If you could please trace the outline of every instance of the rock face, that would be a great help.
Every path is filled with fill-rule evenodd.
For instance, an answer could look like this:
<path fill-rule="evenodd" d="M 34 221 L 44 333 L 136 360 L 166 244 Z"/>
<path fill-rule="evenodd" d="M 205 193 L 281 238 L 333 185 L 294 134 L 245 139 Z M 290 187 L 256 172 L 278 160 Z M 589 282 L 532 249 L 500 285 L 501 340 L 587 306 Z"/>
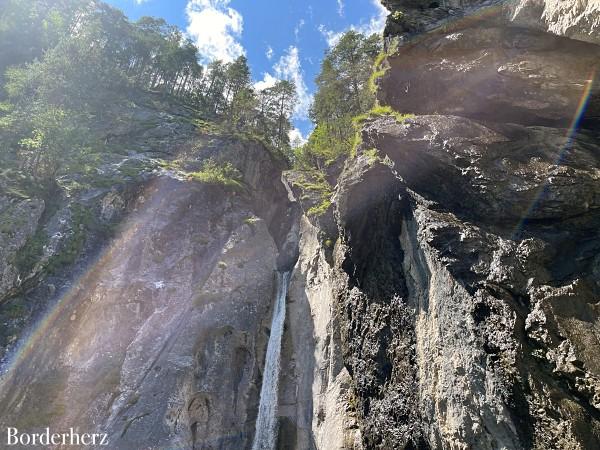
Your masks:
<path fill-rule="evenodd" d="M 301 219 L 300 255 L 290 290 L 290 308 L 286 346 L 288 357 L 282 409 L 282 432 L 288 445 L 280 448 L 398 449 L 409 448 L 543 449 L 554 448 L 589 449 L 600 447 L 598 340 L 600 284 L 600 179 L 599 91 L 595 79 L 600 53 L 594 3 L 578 2 L 522 2 L 433 2 L 388 1 L 388 44 L 396 52 L 387 58 L 387 73 L 379 83 L 379 102 L 415 116 L 401 123 L 390 117 L 371 120 L 362 128 L 362 147 L 339 176 L 332 200 L 336 234 L 331 231 L 328 215 Z"/>
<path fill-rule="evenodd" d="M 17 258 L 19 252 L 36 231 L 37 225 L 43 213 L 45 205 L 43 201 L 38 199 L 24 199 L 20 200 L 2 196 L 0 200 L 0 232 L 2 239 L 0 246 L 0 298 L 6 297 L 18 287 L 21 282 Z"/>
<path fill-rule="evenodd" d="M 390 11 L 384 34 L 388 36 L 399 36 L 404 39 L 414 35 L 432 30 L 443 25 L 472 21 L 472 16 L 477 16 L 481 19 L 507 22 L 518 26 L 530 28 L 597 44 L 600 40 L 600 6 L 596 0 L 443 0 L 439 1 L 421 0 L 382 0 L 382 4 Z"/>
<path fill-rule="evenodd" d="M 594 0 L 565 1 L 561 0 L 514 0 L 509 6 L 509 14 L 510 20 L 517 24 L 539 29 L 570 38 L 596 43 L 600 43 L 600 4 Z"/>
<path fill-rule="evenodd" d="M 279 398 L 279 449 L 516 449 L 594 449 L 600 447 L 600 139 L 600 92 L 595 81 L 599 59 L 597 4 L 591 1 L 389 1 L 387 72 L 379 82 L 378 102 L 413 116 L 400 122 L 389 116 L 365 121 L 361 147 L 342 169 L 325 174 L 334 187 L 330 207 L 319 216 L 324 193 L 302 192 L 303 173 L 282 173 L 284 166 L 257 143 L 190 135 L 170 112 L 160 126 L 139 131 L 141 142 L 125 160 L 107 162 L 106 169 L 137 173 L 136 188 L 92 189 L 50 212 L 42 201 L 0 197 L 2 298 L 20 286 L 17 261 L 39 231 L 49 238 L 32 262 L 51 261 L 87 228 L 77 205 L 90 205 L 100 223 L 121 222 L 118 233 L 61 285 L 51 278 L 24 296 L 57 298 L 34 335 L 21 345 L 0 385 L 0 427 L 13 426 L 26 430 L 78 428 L 109 433 L 112 448 L 250 449 L 254 430 L 274 291 L 274 271 L 294 268 L 289 288 Z M 174 168 L 159 170 L 142 151 L 171 143 L 193 171 L 207 158 L 233 164 L 243 177 L 244 191 L 196 183 Z M 0 307 L 2 322 L 12 326 L 20 298 L 14 297 Z M 118 143 L 128 133 L 119 131 L 109 138 Z"/>
<path fill-rule="evenodd" d="M 293 211 L 280 178 L 283 165 L 259 143 L 199 137 L 181 157 L 192 170 L 208 157 L 231 162 L 240 171 L 245 188 L 239 191 L 218 185 L 203 184 L 186 178 L 182 173 L 170 170 L 154 171 L 135 192 L 87 192 L 96 208 L 88 211 L 100 223 L 122 219 L 115 236 L 98 252 L 77 264 L 85 267 L 65 286 L 50 292 L 41 285 L 27 295 L 55 296 L 36 331 L 10 360 L 0 388 L 0 423 L 24 430 L 67 430 L 72 427 L 89 432 L 108 432 L 111 449 L 165 448 L 250 448 L 254 431 L 276 270 L 294 262 L 298 247 L 286 244 Z M 4 258 L 8 261 L 35 231 L 45 204 L 32 201 L 6 204 L 6 217 L 28 223 L 19 233 L 11 232 Z M 51 230 L 55 221 L 79 230 L 77 219 L 59 220 L 60 210 L 42 225 Z M 86 201 L 86 194 L 80 194 L 77 201 Z M 11 299 L 3 307 L 12 308 Z"/>
<path fill-rule="evenodd" d="M 434 33 L 404 47 L 398 55 L 389 59 L 390 68 L 380 85 L 379 97 L 381 102 L 392 106 L 398 111 L 425 114 L 459 115 L 485 121 L 549 126 L 561 128 L 569 127 L 578 113 L 582 99 L 595 72 L 600 58 L 600 47 L 540 32 L 511 27 L 502 27 L 487 23 L 479 27 L 461 28 L 449 33 Z M 583 120 L 597 123 L 600 109 L 598 101 L 592 101 Z M 589 94 L 595 100 L 600 94 L 600 86 L 594 85 Z"/>
<path fill-rule="evenodd" d="M 361 442 L 355 411 L 353 411 L 350 387 L 351 378 L 343 362 L 341 346 L 341 320 L 335 307 L 338 282 L 336 274 L 327 261 L 327 257 L 319 239 L 319 229 L 303 217 L 300 223 L 300 255 L 290 282 L 286 339 L 284 346 L 280 408 L 281 423 L 279 449 L 333 449 L 360 448 Z"/>

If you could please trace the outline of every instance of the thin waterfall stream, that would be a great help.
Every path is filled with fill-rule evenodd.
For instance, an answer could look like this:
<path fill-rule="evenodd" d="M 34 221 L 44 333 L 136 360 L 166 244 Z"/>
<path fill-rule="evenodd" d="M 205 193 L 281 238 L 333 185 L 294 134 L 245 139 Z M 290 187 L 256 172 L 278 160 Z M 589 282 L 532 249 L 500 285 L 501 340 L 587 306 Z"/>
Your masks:
<path fill-rule="evenodd" d="M 286 301 L 290 272 L 277 272 L 277 292 L 272 319 L 270 336 L 268 343 L 260 396 L 259 409 L 256 424 L 256 430 L 252 450 L 274 450 L 277 438 L 277 415 L 281 346 L 282 338 L 286 313 Z"/>

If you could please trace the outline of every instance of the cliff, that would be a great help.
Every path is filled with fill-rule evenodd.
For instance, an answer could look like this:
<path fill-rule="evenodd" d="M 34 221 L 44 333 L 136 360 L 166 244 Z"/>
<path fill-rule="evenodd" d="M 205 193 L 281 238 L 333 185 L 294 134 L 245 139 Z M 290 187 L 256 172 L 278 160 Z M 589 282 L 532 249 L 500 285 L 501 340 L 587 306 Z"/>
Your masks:
<path fill-rule="evenodd" d="M 385 32 L 388 52 L 378 84 L 378 102 L 414 116 L 401 120 L 374 117 L 364 125 L 357 157 L 348 160 L 337 180 L 330 210 L 320 217 L 309 214 L 301 221 L 300 256 L 290 290 L 289 340 L 290 372 L 288 383 L 303 393 L 287 401 L 284 416 L 296 419 L 298 448 L 307 448 L 308 436 L 316 448 L 362 448 L 591 449 L 600 446 L 598 349 L 597 340 L 599 281 L 599 133 L 600 89 L 595 81 L 600 55 L 597 6 L 592 2 L 451 2 L 383 1 L 391 12 Z M 294 184 L 306 212 L 311 205 L 301 183 Z M 290 172 L 288 178 L 292 184 L 299 176 Z"/>
<path fill-rule="evenodd" d="M 113 139 L 121 139 L 124 147 L 136 146 L 123 154 L 114 156 L 92 180 L 79 179 L 80 189 L 70 189 L 66 179 L 53 198 L 2 199 L 2 215 L 20 226 L 5 226 L 8 239 L 1 244 L 4 269 L 1 313 L 8 326 L 3 329 L 4 372 L 0 390 L 0 423 L 23 431 L 76 429 L 108 433 L 111 448 L 243 448 L 250 445 L 254 431 L 275 281 L 275 271 L 293 265 L 295 247 L 285 247 L 293 212 L 280 176 L 287 164 L 258 141 L 220 132 L 209 133 L 191 125 L 190 112 L 171 104 L 144 107 L 120 130 L 111 129 Z M 214 180 L 202 178 L 206 160 L 228 168 L 235 178 Z M 26 254 L 31 261 L 29 265 L 21 263 Z"/>
<path fill-rule="evenodd" d="M 256 139 L 210 131 L 180 105 L 141 105 L 124 125 L 105 124 L 108 136 L 128 149 L 109 158 L 97 177 L 67 179 L 52 196 L 6 188 L 0 199 L 0 249 L 3 376 L 0 386 L 0 425 L 28 430 L 76 428 L 108 433 L 112 448 L 251 449 L 275 293 L 275 272 L 293 269 L 288 290 L 277 409 L 279 449 L 594 449 L 600 447 L 600 317 L 600 86 L 594 82 L 600 67 L 599 9 L 593 0 L 439 1 L 383 0 L 390 13 L 385 31 L 386 54 L 377 83 L 378 103 L 406 115 L 373 116 L 363 121 L 357 153 L 330 166 L 326 176 L 334 189 L 324 197 L 308 173 L 292 170 Z M 207 161 L 226 167 L 233 178 L 210 182 L 201 172 Z"/>

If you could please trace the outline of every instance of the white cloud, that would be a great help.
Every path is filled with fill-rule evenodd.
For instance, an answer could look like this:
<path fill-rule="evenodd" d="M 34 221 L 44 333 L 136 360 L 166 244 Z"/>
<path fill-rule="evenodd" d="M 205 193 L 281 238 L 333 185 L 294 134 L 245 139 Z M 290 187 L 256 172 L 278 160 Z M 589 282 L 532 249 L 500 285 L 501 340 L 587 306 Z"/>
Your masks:
<path fill-rule="evenodd" d="M 267 59 L 271 60 L 273 56 L 274 52 L 273 48 L 269 45 L 267 48 L 266 53 L 265 52 Z"/>
<path fill-rule="evenodd" d="M 367 36 L 382 33 L 385 26 L 387 16 L 389 13 L 387 9 L 381 4 L 379 0 L 371 0 L 371 2 L 377 11 L 368 22 L 356 25 L 352 25 L 345 30 L 336 32 L 328 29 L 322 24 L 318 27 L 319 30 L 328 44 L 329 48 L 335 46 L 346 31 L 350 30 L 354 30 Z"/>
<path fill-rule="evenodd" d="M 229 62 L 244 54 L 245 50 L 239 42 L 243 28 L 243 18 L 239 12 L 229 6 L 230 0 L 189 0 L 186 7 L 186 11 L 188 22 L 187 33 L 194 41 L 199 50 L 200 56 L 204 63 L 219 59 Z"/>
<path fill-rule="evenodd" d="M 264 73 L 263 79 L 254 84 L 255 89 L 260 90 L 271 87 L 279 80 L 288 80 L 294 82 L 296 88 L 297 98 L 297 102 L 293 117 L 301 120 L 308 119 L 308 115 L 313 96 L 309 92 L 308 88 L 305 82 L 300 60 L 299 51 L 296 46 L 290 46 L 287 51 L 273 66 L 273 73 Z"/>
<path fill-rule="evenodd" d="M 310 107 L 312 101 L 312 97 L 304 80 L 299 54 L 298 48 L 294 46 L 290 46 L 287 52 L 273 67 L 277 78 L 293 81 L 296 87 L 297 97 L 297 102 L 294 114 L 295 119 L 307 119 Z"/>
<path fill-rule="evenodd" d="M 289 139 L 292 146 L 296 147 L 299 145 L 304 145 L 307 141 L 307 139 L 298 128 L 293 128 L 289 133 Z"/>
<path fill-rule="evenodd" d="M 277 78 L 272 75 L 268 73 L 266 73 L 262 76 L 264 76 L 263 80 L 261 80 L 257 82 L 253 85 L 256 90 L 260 91 L 274 86 L 278 80 Z"/>
<path fill-rule="evenodd" d="M 332 47 L 336 45 L 345 32 L 346 31 L 335 32 L 326 28 L 322 23 L 318 28 L 319 31 L 322 35 L 326 41 L 329 47 Z"/>
<path fill-rule="evenodd" d="M 371 0 L 371 2 L 375 8 L 377 12 L 370 20 L 368 24 L 363 24 L 359 25 L 356 29 L 360 32 L 366 35 L 369 35 L 377 33 L 382 33 L 384 29 L 386 21 L 389 11 L 383 6 L 379 0 Z"/>

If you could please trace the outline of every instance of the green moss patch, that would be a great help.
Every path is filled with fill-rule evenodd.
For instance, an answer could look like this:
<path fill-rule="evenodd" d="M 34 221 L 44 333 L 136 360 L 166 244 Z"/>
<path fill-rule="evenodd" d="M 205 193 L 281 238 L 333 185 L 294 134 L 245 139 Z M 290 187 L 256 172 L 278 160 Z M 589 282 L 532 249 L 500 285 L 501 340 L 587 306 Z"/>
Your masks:
<path fill-rule="evenodd" d="M 211 159 L 207 159 L 203 164 L 201 170 L 195 172 L 187 173 L 187 176 L 190 181 L 195 181 L 207 184 L 219 185 L 239 191 L 244 190 L 245 187 L 241 173 L 228 162 L 222 163 L 218 163 Z"/>

